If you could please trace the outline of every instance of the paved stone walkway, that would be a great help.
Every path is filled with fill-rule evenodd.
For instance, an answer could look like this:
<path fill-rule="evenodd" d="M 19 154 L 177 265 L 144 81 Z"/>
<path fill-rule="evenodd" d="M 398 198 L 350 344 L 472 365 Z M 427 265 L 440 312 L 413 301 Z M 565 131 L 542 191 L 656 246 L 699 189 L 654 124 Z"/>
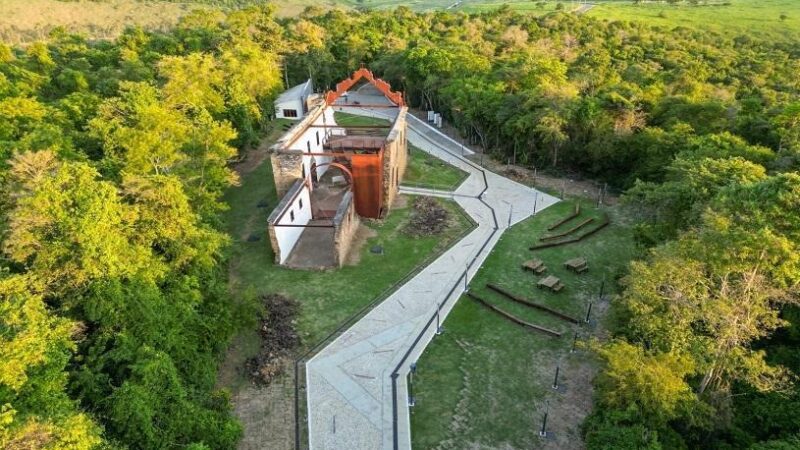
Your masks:
<path fill-rule="evenodd" d="M 398 449 L 410 449 L 410 423 L 408 414 L 406 377 L 410 363 L 417 359 L 434 335 L 435 325 L 426 328 L 438 307 L 442 321 L 464 291 L 465 275 L 470 280 L 509 224 L 514 224 L 530 216 L 535 208 L 539 211 L 557 202 L 555 198 L 488 171 L 484 172 L 460 156 L 462 149 L 460 145 L 409 114 L 409 142 L 465 171 L 470 175 L 454 193 L 422 189 L 402 188 L 407 193 L 453 197 L 478 225 L 474 230 L 396 291 L 310 360 L 306 365 L 310 444 L 312 449 L 360 450 L 393 449 L 396 433 Z M 380 117 L 386 112 L 347 108 L 349 112 Z M 399 364 L 395 393 L 392 384 L 392 374 Z M 393 402 L 395 395 L 398 400 L 395 409 Z"/>

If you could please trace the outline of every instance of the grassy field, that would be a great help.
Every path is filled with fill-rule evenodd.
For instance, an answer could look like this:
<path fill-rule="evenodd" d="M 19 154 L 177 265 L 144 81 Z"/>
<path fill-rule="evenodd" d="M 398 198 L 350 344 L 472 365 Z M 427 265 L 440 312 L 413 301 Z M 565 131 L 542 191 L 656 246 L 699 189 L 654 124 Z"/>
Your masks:
<path fill-rule="evenodd" d="M 745 34 L 757 39 L 785 40 L 797 40 L 800 36 L 800 0 L 721 0 L 701 1 L 696 7 L 686 2 L 674 5 L 661 1 L 645 1 L 639 5 L 635 5 L 629 0 L 597 0 L 595 6 L 588 10 L 587 14 L 592 17 L 611 20 L 641 21 L 651 25 L 668 27 L 685 26 L 714 31 L 730 37 Z M 553 12 L 560 3 L 565 11 L 575 10 L 581 6 L 579 2 L 567 0 L 558 1 L 552 0 L 544 1 L 463 0 L 453 11 L 473 12 L 491 10 L 506 4 L 515 10 L 541 14 Z M 364 0 L 360 2 L 351 0 L 342 0 L 350 7 L 392 8 L 402 4 L 419 11 L 442 10 L 454 4 L 456 0 L 423 0 L 400 2 L 385 0 Z M 786 16 L 783 20 L 780 15 Z"/>
<path fill-rule="evenodd" d="M 344 127 L 351 126 L 386 126 L 391 124 L 391 122 L 384 119 L 352 114 L 338 111 L 333 114 L 337 125 Z"/>
<path fill-rule="evenodd" d="M 126 27 L 137 25 L 147 29 L 165 30 L 171 27 L 184 15 L 194 10 L 211 8 L 213 1 L 191 0 L 176 2 L 157 0 L 112 0 L 90 1 L 30 0 L 0 0 L 0 41 L 14 45 L 47 39 L 49 33 L 56 27 L 63 27 L 69 31 L 84 34 L 94 39 L 110 39 L 119 35 Z M 270 0 L 277 8 L 278 17 L 296 16 L 308 6 L 315 5 L 327 9 L 346 6 L 334 0 Z M 264 0 L 253 0 L 253 3 L 264 3 Z"/>
<path fill-rule="evenodd" d="M 107 39 L 117 36 L 126 26 L 137 25 L 150 29 L 164 29 L 173 25 L 183 15 L 195 9 L 210 7 L 199 0 L 188 0 L 182 3 L 161 1 L 117 0 L 70 2 L 55 0 L 0 0 L 0 40 L 12 44 L 18 44 L 46 38 L 48 33 L 57 26 L 62 26 L 70 31 L 84 33 L 93 38 Z M 786 41 L 800 39 L 800 3 L 796 0 L 739 0 L 702 2 L 697 7 L 686 3 L 671 5 L 656 0 L 634 6 L 630 0 L 610 1 L 599 0 L 586 14 L 600 19 L 641 21 L 652 25 L 669 27 L 684 26 L 715 31 L 728 36 L 747 34 L 753 37 Z M 402 1 L 380 0 L 273 0 L 279 16 L 295 16 L 310 4 L 326 8 L 366 8 L 385 9 L 404 5 L 418 11 L 444 10 L 453 5 L 456 0 L 422 0 Z M 507 4 L 513 9 L 538 14 L 553 12 L 560 3 L 566 12 L 578 8 L 578 3 L 571 1 L 537 1 L 465 0 L 451 10 L 470 12 L 489 10 Z"/>
<path fill-rule="evenodd" d="M 532 252 L 527 249 L 545 230 L 548 225 L 570 213 L 575 206 L 572 200 L 555 205 L 507 231 L 471 283 L 471 291 L 504 310 L 524 320 L 562 332 L 563 336 L 558 339 L 524 329 L 466 297 L 460 300 L 444 324 L 445 333 L 436 338 L 418 361 L 414 387 L 417 403 L 412 412 L 412 436 L 414 448 L 580 448 L 579 425 L 591 406 L 591 377 L 594 371 L 593 362 L 582 352 L 569 354 L 574 330 L 580 331 L 582 337 L 599 332 L 602 327 L 577 326 L 510 301 L 484 287 L 487 282 L 493 282 L 520 296 L 542 303 L 575 317 L 584 317 L 589 300 L 597 299 L 601 283 L 605 280 L 606 292 L 614 293 L 614 280 L 636 254 L 629 229 L 611 209 L 612 225 L 579 243 Z M 536 289 L 535 284 L 540 276 L 522 270 L 519 264 L 534 257 L 542 259 L 548 267 L 547 274 L 558 276 L 565 284 L 564 291 L 555 294 Z M 545 401 L 549 401 L 550 419 L 548 429 L 555 432 L 555 440 L 543 442 L 537 436 Z M 577 276 L 563 268 L 563 261 L 578 256 L 587 257 L 591 271 Z M 561 380 L 567 390 L 561 394 L 551 389 L 556 364 L 560 360 L 562 365 Z M 599 217 L 601 212 L 585 204 L 582 217 Z M 596 316 L 602 316 L 606 303 L 594 305 Z"/>
<path fill-rule="evenodd" d="M 131 0 L 109 0 L 101 2 L 64 2 L 56 0 L 0 0 L 0 41 L 12 44 L 19 44 L 47 38 L 48 33 L 57 26 L 65 27 L 68 31 L 83 33 L 94 38 L 107 39 L 117 36 L 128 26 L 139 25 L 148 29 L 166 29 L 175 24 L 180 17 L 193 10 L 205 6 L 188 3 L 175 3 L 152 1 L 144 3 Z"/>
<path fill-rule="evenodd" d="M 669 5 L 651 2 L 640 5 L 634 5 L 629 2 L 600 2 L 587 13 L 592 17 L 613 20 L 643 21 L 650 25 L 669 27 L 684 26 L 713 31 L 728 36 L 747 35 L 755 39 L 782 40 L 796 40 L 800 38 L 800 1 L 794 0 L 730 0 L 728 6 L 718 2 L 714 5 L 706 5 L 692 6 L 687 4 Z M 782 13 L 787 18 L 781 19 Z"/>
<path fill-rule="evenodd" d="M 408 186 L 438 189 L 452 191 L 456 189 L 467 177 L 467 173 L 445 162 L 440 159 L 409 144 L 410 156 L 406 172 L 402 184 Z"/>

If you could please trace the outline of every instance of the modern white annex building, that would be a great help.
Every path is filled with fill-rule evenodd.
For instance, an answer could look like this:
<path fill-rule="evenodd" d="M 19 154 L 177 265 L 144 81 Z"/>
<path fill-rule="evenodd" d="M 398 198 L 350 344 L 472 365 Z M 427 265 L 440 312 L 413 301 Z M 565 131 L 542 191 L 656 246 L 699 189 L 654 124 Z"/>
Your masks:
<path fill-rule="evenodd" d="M 308 105 L 309 99 L 313 94 L 313 87 L 312 80 L 308 79 L 307 81 L 291 88 L 282 93 L 274 102 L 276 117 L 295 120 L 299 120 L 303 118 L 309 109 Z"/>

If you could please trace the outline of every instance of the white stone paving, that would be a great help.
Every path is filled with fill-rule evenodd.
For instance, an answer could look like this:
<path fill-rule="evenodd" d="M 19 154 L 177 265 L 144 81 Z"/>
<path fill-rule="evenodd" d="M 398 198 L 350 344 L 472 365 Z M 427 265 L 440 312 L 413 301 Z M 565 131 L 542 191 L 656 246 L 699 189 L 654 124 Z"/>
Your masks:
<path fill-rule="evenodd" d="M 467 270 L 467 278 L 471 279 L 500 237 L 505 228 L 530 216 L 536 203 L 537 212 L 557 202 L 555 198 L 488 171 L 484 173 L 461 157 L 463 147 L 409 114 L 408 140 L 417 147 L 438 157 L 467 172 L 470 176 L 452 193 L 404 187 L 400 190 L 410 194 L 451 197 L 477 222 L 477 227 L 396 291 L 306 363 L 310 445 L 313 450 L 370 450 L 394 448 L 394 430 L 392 373 L 411 348 L 411 352 L 402 365 L 397 378 L 397 440 L 399 449 L 410 449 L 410 426 L 408 414 L 406 376 L 411 362 L 416 361 L 433 336 L 435 326 L 429 327 L 415 346 L 415 342 L 441 302 L 440 317 L 444 319 L 464 290 L 464 273 L 468 263 L 474 260 Z M 347 108 L 348 112 L 376 116 L 386 115 L 386 111 Z M 483 203 L 477 196 L 483 192 Z"/>

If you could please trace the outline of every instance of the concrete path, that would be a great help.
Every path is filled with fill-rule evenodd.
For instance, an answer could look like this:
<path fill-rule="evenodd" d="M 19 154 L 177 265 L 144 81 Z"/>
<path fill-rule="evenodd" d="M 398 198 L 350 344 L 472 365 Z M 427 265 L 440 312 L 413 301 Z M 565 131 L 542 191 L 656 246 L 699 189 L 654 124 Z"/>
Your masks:
<path fill-rule="evenodd" d="M 462 146 L 409 114 L 408 140 L 417 147 L 451 163 L 470 175 L 454 193 L 410 188 L 402 188 L 407 193 L 452 197 L 478 224 L 476 228 L 395 292 L 309 361 L 306 366 L 310 443 L 311 449 L 368 450 L 399 448 L 410 449 L 410 423 L 408 414 L 406 377 L 411 363 L 417 359 L 434 335 L 435 325 L 428 326 L 438 307 L 442 321 L 464 291 L 465 277 L 470 280 L 490 252 L 506 227 L 530 216 L 535 208 L 539 211 L 557 202 L 555 198 L 488 171 L 484 172 L 461 156 Z M 385 115 L 385 111 L 348 108 L 347 112 L 375 116 Z M 397 367 L 397 374 L 393 390 L 392 374 Z"/>

